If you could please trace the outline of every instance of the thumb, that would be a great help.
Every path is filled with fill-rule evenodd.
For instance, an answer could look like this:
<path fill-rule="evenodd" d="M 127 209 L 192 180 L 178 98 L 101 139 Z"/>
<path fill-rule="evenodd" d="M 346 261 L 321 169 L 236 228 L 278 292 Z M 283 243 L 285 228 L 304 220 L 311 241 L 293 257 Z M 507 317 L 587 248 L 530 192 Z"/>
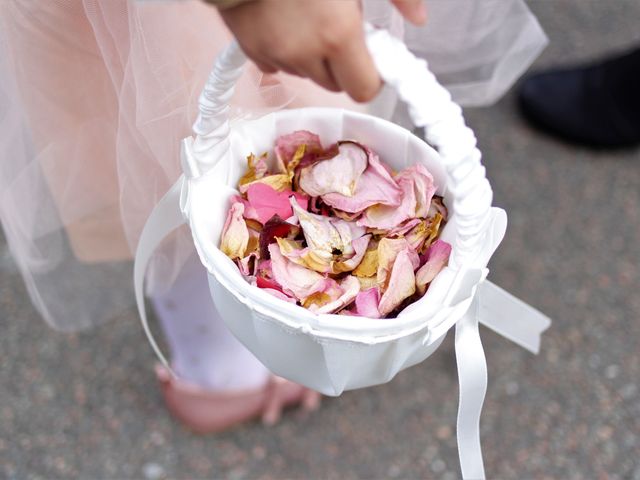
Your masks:
<path fill-rule="evenodd" d="M 406 20 L 416 25 L 422 25 L 426 22 L 427 16 L 426 7 L 423 0 L 390 0 Z"/>

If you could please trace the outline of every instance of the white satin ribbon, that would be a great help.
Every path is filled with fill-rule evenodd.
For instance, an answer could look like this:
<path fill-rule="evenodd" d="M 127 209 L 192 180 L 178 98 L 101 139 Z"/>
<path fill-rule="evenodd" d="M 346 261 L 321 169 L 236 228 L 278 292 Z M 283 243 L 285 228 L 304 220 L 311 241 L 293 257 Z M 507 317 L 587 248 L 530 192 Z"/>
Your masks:
<path fill-rule="evenodd" d="M 551 320 L 542 313 L 493 283 L 486 280 L 479 285 L 477 296 L 478 302 L 477 317 L 482 324 L 534 354 L 539 352 L 541 335 L 551 324 Z"/>
<path fill-rule="evenodd" d="M 163 240 L 174 230 L 186 222 L 180 207 L 180 198 L 185 181 L 184 174 L 178 180 L 157 204 L 146 222 L 140 237 L 136 252 L 134 263 L 134 285 L 137 308 L 145 334 L 158 359 L 172 374 L 176 376 L 155 340 L 148 323 L 144 300 L 144 282 L 146 270 L 154 252 Z"/>
<path fill-rule="evenodd" d="M 477 294 L 470 308 L 456 324 L 455 331 L 455 350 L 459 381 L 459 402 L 457 422 L 457 440 L 459 457 L 463 479 L 485 479 L 480 440 L 480 417 L 487 386 L 487 369 L 486 360 L 479 333 L 479 295 Z"/>
<path fill-rule="evenodd" d="M 551 325 L 551 319 L 489 281 L 483 279 L 484 275 L 478 275 L 476 281 L 480 282 L 471 306 L 455 326 L 455 346 L 460 388 L 457 433 L 459 456 L 463 479 L 468 480 L 485 479 L 481 449 L 479 423 L 487 386 L 487 367 L 478 327 L 481 323 L 508 339 L 534 353 L 538 352 L 541 333 Z M 162 241 L 175 229 L 186 222 L 180 206 L 181 195 L 186 187 L 184 176 L 181 176 L 154 209 L 143 229 L 136 252 L 134 270 L 134 283 L 137 306 L 143 328 L 150 344 L 162 364 L 171 371 L 170 365 L 158 346 L 149 327 L 144 301 L 144 276 L 153 253 Z"/>

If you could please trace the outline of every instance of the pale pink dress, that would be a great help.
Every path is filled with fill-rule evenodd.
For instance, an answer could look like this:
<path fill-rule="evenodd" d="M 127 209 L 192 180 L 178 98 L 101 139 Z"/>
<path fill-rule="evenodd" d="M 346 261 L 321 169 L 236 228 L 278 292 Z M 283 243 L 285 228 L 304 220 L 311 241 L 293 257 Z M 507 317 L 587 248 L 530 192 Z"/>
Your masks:
<path fill-rule="evenodd" d="M 180 174 L 179 141 L 188 134 L 196 115 L 195 102 L 216 54 L 231 38 L 214 8 L 195 0 L 182 1 L 82 0 L 7 0 L 0 2 L 0 215 L 7 242 L 38 311 L 51 326 L 66 331 L 94 325 L 130 309 L 133 303 L 130 259 L 145 221 L 154 205 Z M 403 36 L 411 48 L 426 57 L 460 102 L 477 105 L 490 103 L 499 97 L 527 67 L 545 45 L 546 36 L 521 0 L 428 0 L 430 19 L 426 29 L 407 28 L 385 0 L 374 0 L 364 4 L 366 18 Z M 174 365 L 185 377 L 211 389 L 262 383 L 266 374 L 249 354 L 240 348 L 216 320 L 202 313 L 212 309 L 206 290 L 184 286 L 202 284 L 202 270 L 195 262 L 189 262 L 193 249 L 188 231 L 183 230 L 167 241 L 153 263 L 149 276 L 149 288 L 172 349 Z M 264 77 L 251 66 L 239 84 L 233 107 L 258 112 L 304 105 L 320 105 L 362 109 L 342 95 L 332 94 L 299 79 L 284 76 Z M 383 116 L 401 115 L 393 100 L 377 107 Z M 238 362 L 220 362 L 220 357 L 238 356 Z M 236 364 L 236 369 L 220 370 L 219 363 Z M 185 290 L 197 296 L 187 300 Z"/>

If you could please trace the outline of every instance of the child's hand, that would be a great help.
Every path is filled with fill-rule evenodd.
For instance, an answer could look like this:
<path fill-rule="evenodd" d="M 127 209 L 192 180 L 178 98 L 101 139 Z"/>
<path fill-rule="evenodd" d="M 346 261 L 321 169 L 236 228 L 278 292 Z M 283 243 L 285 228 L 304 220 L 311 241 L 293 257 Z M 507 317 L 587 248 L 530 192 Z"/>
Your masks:
<path fill-rule="evenodd" d="M 381 85 L 381 81 L 366 47 L 363 31 L 362 16 L 357 0 L 255 0 L 221 11 L 222 17 L 236 37 L 245 53 L 265 72 L 271 73 L 280 70 L 296 75 L 309 78 L 325 88 L 334 91 L 346 91 L 354 100 L 362 102 L 371 100 L 377 93 Z M 424 7 L 421 0 L 394 0 L 393 2 L 403 15 L 415 23 L 422 23 L 425 18 Z"/>

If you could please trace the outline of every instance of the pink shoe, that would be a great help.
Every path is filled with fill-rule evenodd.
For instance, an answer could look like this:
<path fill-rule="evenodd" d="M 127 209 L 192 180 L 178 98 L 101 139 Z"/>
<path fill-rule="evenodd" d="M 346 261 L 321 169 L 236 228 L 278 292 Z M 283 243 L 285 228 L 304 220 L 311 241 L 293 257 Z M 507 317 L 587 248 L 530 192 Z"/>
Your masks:
<path fill-rule="evenodd" d="M 321 397 L 320 393 L 273 375 L 265 385 L 256 389 L 231 391 L 211 392 L 176 378 L 164 366 L 156 366 L 156 373 L 161 385 L 166 404 L 171 413 L 193 431 L 199 433 L 210 433 L 222 431 L 242 422 L 261 417 L 264 424 L 273 425 L 280 419 L 283 408 L 301 404 L 304 411 L 312 411 L 319 408 Z"/>

